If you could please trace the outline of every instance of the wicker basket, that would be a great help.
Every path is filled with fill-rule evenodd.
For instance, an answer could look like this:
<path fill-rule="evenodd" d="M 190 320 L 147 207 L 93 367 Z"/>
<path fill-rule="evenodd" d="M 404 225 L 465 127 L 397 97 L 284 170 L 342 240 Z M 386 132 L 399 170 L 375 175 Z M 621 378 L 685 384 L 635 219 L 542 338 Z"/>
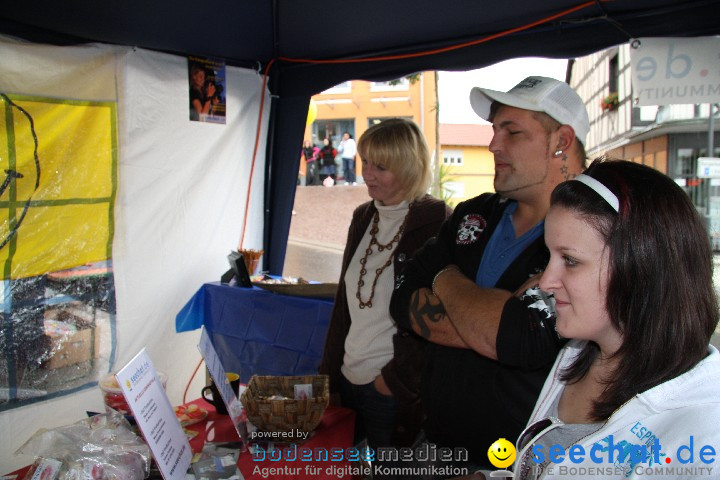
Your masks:
<path fill-rule="evenodd" d="M 241 397 L 242 403 L 247 412 L 248 419 L 261 431 L 270 432 L 289 432 L 283 437 L 292 441 L 297 437 L 299 432 L 308 433 L 314 430 L 319 424 L 329 401 L 329 380 L 327 375 L 285 376 L 263 376 L 253 375 Z M 295 384 L 312 384 L 313 397 L 305 399 L 294 399 L 294 388 Z M 284 399 L 269 399 L 276 394 L 288 398 Z"/>

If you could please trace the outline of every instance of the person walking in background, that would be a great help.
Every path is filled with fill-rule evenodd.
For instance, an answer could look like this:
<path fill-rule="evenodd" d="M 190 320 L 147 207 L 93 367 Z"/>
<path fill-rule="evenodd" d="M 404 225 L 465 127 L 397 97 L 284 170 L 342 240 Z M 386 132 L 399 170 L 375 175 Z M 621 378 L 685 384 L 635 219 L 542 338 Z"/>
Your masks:
<path fill-rule="evenodd" d="M 342 160 L 343 172 L 346 185 L 356 185 L 355 161 L 357 150 L 357 146 L 355 141 L 350 133 L 346 131 L 343 135 L 342 139 L 338 148 L 338 152 L 340 152 Z"/>
<path fill-rule="evenodd" d="M 540 280 L 540 289 L 554 295 L 558 334 L 572 340 L 564 347 L 546 381 L 527 427 L 518 440 L 514 479 L 561 478 L 563 467 L 570 466 L 577 470 L 604 468 L 602 478 L 643 478 L 643 472 L 652 469 L 653 478 L 718 478 L 718 474 L 698 470 L 699 460 L 687 473 L 681 470 L 685 448 L 690 454 L 720 445 L 720 354 L 709 342 L 718 322 L 718 305 L 712 277 L 713 263 L 709 239 L 703 221 L 685 192 L 671 178 L 647 166 L 621 160 L 595 161 L 584 174 L 561 184 L 553 191 L 545 228 L 545 241 L 550 251 L 550 260 Z M 585 451 L 585 455 L 564 454 L 572 447 L 572 452 Z"/>
<path fill-rule="evenodd" d="M 358 143 L 358 151 L 362 164 L 362 172 L 371 200 L 359 206 L 353 213 L 342 262 L 341 273 L 319 372 L 330 375 L 330 388 L 333 399 L 356 411 L 356 443 L 366 437 L 369 446 L 374 449 L 384 446 L 409 446 L 421 425 L 421 412 L 419 402 L 419 372 L 425 341 L 411 332 L 398 332 L 388 310 L 393 285 L 410 255 L 437 232 L 441 224 L 452 212 L 443 201 L 426 194 L 431 178 L 429 151 L 420 129 L 412 121 L 396 118 L 383 121 L 364 132 Z"/>
<path fill-rule="evenodd" d="M 320 154 L 320 149 L 314 145 L 310 140 L 305 140 L 302 149 L 302 156 L 305 160 L 305 166 L 306 186 L 316 185 L 320 185 L 319 176 L 319 170 L 318 166 Z"/>
<path fill-rule="evenodd" d="M 334 185 L 336 181 L 337 168 L 335 162 L 335 158 L 337 154 L 337 150 L 333 146 L 331 138 L 325 138 L 323 141 L 324 145 L 320 152 L 319 156 L 321 164 L 320 173 L 320 178 L 323 185 L 326 185 L 326 180 L 328 177 L 332 179 L 332 184 Z"/>

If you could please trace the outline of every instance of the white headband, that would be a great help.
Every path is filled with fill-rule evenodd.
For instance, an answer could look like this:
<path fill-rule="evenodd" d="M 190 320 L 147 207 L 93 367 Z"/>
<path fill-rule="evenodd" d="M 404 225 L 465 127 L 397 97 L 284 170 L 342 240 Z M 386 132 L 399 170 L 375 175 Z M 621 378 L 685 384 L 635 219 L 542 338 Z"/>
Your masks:
<path fill-rule="evenodd" d="M 584 174 L 580 174 L 573 179 L 582 182 L 589 187 L 602 197 L 616 212 L 619 212 L 619 202 L 617 196 L 610 191 L 606 186 L 594 178 Z"/>

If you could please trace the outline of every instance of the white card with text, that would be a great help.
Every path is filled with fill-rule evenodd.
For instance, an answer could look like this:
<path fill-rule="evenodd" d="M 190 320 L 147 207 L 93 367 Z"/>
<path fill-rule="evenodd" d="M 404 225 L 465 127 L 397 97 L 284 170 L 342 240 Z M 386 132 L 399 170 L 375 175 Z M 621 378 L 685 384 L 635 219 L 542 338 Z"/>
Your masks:
<path fill-rule="evenodd" d="M 165 480 L 184 480 L 192 458 L 191 447 L 157 374 L 150 358 L 144 347 L 132 360 L 115 375 L 117 381 L 133 414 L 135 420 L 152 452 L 159 469 Z"/>

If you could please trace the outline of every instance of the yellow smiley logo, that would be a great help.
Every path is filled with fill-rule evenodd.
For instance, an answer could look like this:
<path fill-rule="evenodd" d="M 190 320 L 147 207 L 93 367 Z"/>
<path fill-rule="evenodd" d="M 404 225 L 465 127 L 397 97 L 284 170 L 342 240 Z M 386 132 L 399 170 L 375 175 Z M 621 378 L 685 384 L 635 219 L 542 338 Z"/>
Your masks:
<path fill-rule="evenodd" d="M 498 438 L 490 447 L 488 451 L 488 459 L 493 466 L 504 469 L 512 465 L 516 457 L 516 450 L 513 444 L 504 438 Z"/>

